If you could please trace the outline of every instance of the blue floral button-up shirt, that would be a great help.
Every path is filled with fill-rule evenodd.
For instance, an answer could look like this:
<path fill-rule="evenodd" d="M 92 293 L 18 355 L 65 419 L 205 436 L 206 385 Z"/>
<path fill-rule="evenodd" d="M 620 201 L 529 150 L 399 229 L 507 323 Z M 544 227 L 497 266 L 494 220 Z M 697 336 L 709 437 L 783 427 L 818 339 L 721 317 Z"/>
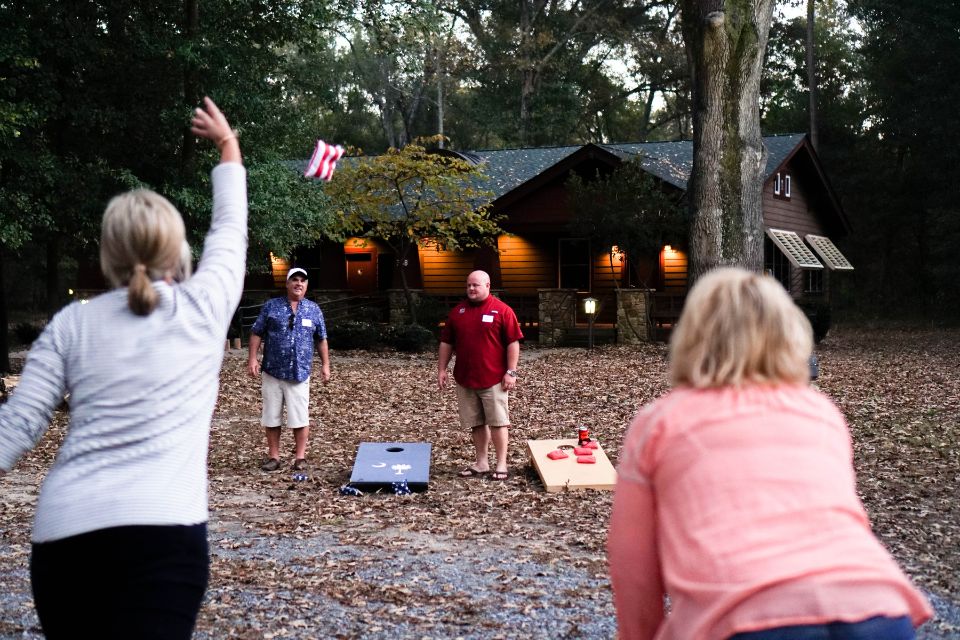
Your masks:
<path fill-rule="evenodd" d="M 276 378 L 289 381 L 302 382 L 308 378 L 311 372 L 315 340 L 323 340 L 327 337 L 324 319 L 321 309 L 317 304 L 307 299 L 301 300 L 294 314 L 286 297 L 278 297 L 266 302 L 251 329 L 252 333 L 260 336 L 263 342 L 263 359 L 261 365 L 261 370 Z"/>

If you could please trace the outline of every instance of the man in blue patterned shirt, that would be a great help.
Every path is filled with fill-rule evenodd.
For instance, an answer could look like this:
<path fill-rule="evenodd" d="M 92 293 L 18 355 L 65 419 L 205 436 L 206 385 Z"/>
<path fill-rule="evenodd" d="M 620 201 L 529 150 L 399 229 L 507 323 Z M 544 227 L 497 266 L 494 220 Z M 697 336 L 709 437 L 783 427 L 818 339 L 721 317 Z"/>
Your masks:
<path fill-rule="evenodd" d="M 265 427 L 268 452 L 267 458 L 260 468 L 265 471 L 274 471 L 280 467 L 279 450 L 283 409 L 286 405 L 287 427 L 293 429 L 295 444 L 294 470 L 306 470 L 306 451 L 309 432 L 309 381 L 315 342 L 322 361 L 321 374 L 324 385 L 330 380 L 330 370 L 327 338 L 323 314 L 317 304 L 305 298 L 308 284 L 307 271 L 296 267 L 288 271 L 286 283 L 287 295 L 267 301 L 252 327 L 249 344 L 248 371 L 252 377 L 261 377 L 263 402 L 261 424 Z M 263 362 L 258 362 L 258 350 L 263 345 Z"/>

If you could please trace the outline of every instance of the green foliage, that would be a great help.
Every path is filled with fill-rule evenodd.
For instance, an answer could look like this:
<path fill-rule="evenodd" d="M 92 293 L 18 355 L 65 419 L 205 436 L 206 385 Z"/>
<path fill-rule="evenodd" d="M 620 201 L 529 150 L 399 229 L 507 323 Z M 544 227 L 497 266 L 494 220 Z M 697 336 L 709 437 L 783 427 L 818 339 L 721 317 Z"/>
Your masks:
<path fill-rule="evenodd" d="M 952 113 L 960 101 L 960 90 L 946 61 L 960 59 L 960 39 L 938 25 L 955 23 L 960 17 L 960 4 L 946 0 L 926 0 L 904 3 L 893 0 L 836 0 L 816 3 L 815 50 L 817 61 L 820 157 L 852 225 L 852 234 L 840 245 L 857 268 L 852 274 L 838 274 L 831 280 L 831 297 L 858 317 L 916 316 L 942 319 L 960 316 L 960 290 L 954 285 L 960 277 L 956 251 L 960 244 L 960 211 L 952 187 L 960 180 L 960 136 L 945 113 Z M 808 99 L 806 87 L 805 50 L 806 21 L 802 18 L 773 24 L 762 105 L 767 132 L 806 131 Z"/>
<path fill-rule="evenodd" d="M 404 352 L 419 353 L 427 350 L 433 347 L 438 342 L 436 336 L 427 328 L 418 324 L 410 324 L 397 327 L 393 327 L 392 336 L 392 346 L 398 350 Z"/>
<path fill-rule="evenodd" d="M 331 349 L 342 350 L 371 349 L 382 346 L 385 342 L 383 325 L 366 321 L 346 320 L 328 325 L 328 340 Z"/>
<path fill-rule="evenodd" d="M 574 215 L 569 228 L 573 235 L 592 239 L 595 247 L 607 248 L 616 246 L 628 256 L 630 266 L 637 267 L 644 258 L 657 254 L 665 244 L 682 245 L 687 235 L 686 210 L 681 204 L 682 193 L 658 180 L 643 169 L 643 158 L 637 158 L 624 163 L 610 174 L 598 173 L 588 180 L 574 173 L 568 180 L 567 187 Z"/>
<path fill-rule="evenodd" d="M 430 329 L 434 332 L 435 336 L 439 336 L 439 325 L 441 321 L 445 320 L 449 311 L 449 306 L 443 303 L 439 298 L 431 296 L 420 296 L 417 301 L 417 317 L 418 321 L 421 325 Z"/>
<path fill-rule="evenodd" d="M 334 180 L 324 188 L 334 204 L 337 216 L 336 232 L 343 236 L 356 235 L 381 239 L 393 250 L 400 264 L 406 264 L 413 249 L 430 243 L 453 251 L 494 244 L 501 229 L 489 206 L 491 193 L 478 187 L 483 175 L 480 168 L 456 157 L 430 151 L 424 146 L 437 138 L 420 140 L 401 149 L 391 149 L 381 156 L 346 159 Z M 416 323 L 416 310 L 410 295 L 405 270 L 400 269 L 401 278 L 409 306 L 410 317 Z"/>
<path fill-rule="evenodd" d="M 343 350 L 352 350 L 361 349 L 370 350 L 391 348 L 404 352 L 422 352 L 433 347 L 436 343 L 436 336 L 427 328 L 417 324 L 394 326 L 379 322 L 363 320 L 346 320 L 328 325 L 328 340 L 332 349 Z"/>
<path fill-rule="evenodd" d="M 269 251 L 280 256 L 288 256 L 297 246 L 309 246 L 334 235 L 334 214 L 328 197 L 316 183 L 291 170 L 287 164 L 279 162 L 263 162 L 251 167 L 249 171 L 251 244 L 260 256 Z"/>
<path fill-rule="evenodd" d="M 858 47 L 861 36 L 850 20 L 842 2 L 817 2 L 814 41 L 817 71 L 817 106 L 821 139 L 832 144 L 851 144 L 855 135 L 862 131 L 867 115 L 862 70 L 864 59 Z M 806 17 L 796 17 L 791 20 L 779 19 L 772 23 L 765 64 L 765 71 L 761 84 L 761 104 L 764 132 L 768 134 L 801 132 L 809 129 L 809 112 L 806 60 Z"/>

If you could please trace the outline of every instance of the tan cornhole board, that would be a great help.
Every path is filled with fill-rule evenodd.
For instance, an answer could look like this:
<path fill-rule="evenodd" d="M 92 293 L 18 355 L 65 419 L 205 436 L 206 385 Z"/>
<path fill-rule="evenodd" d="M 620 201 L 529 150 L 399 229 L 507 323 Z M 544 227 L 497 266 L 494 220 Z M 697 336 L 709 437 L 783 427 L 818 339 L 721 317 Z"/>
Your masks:
<path fill-rule="evenodd" d="M 527 440 L 530 458 L 547 492 L 558 492 L 564 490 L 590 489 L 613 490 L 616 482 L 616 471 L 601 446 L 593 451 L 597 462 L 593 464 L 579 464 L 572 450 L 564 449 L 569 457 L 561 460 L 552 460 L 546 455 L 562 445 L 577 445 L 577 438 L 556 440 Z"/>

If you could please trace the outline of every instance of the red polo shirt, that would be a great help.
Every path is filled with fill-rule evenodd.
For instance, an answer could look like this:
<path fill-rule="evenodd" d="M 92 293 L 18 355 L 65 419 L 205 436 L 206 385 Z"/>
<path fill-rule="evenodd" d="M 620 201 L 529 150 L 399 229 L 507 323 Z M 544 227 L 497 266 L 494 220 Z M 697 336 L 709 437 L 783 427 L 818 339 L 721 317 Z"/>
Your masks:
<path fill-rule="evenodd" d="M 456 356 L 453 378 L 463 387 L 474 389 L 485 389 L 500 383 L 507 369 L 506 346 L 524 337 L 515 314 L 511 308 L 493 295 L 489 295 L 483 302 L 475 305 L 466 299 L 452 309 L 441 332 L 440 340 L 453 346 Z"/>

